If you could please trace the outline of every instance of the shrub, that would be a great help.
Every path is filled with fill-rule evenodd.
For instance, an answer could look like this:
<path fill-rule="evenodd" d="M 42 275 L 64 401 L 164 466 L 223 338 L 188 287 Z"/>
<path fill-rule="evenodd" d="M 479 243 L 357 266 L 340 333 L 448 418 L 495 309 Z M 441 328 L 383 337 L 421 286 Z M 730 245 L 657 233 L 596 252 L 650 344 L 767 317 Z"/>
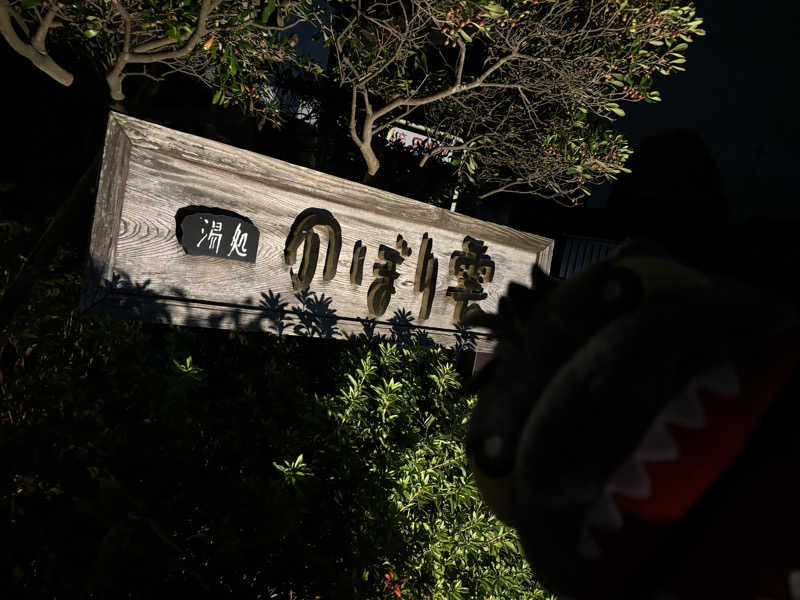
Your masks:
<path fill-rule="evenodd" d="M 356 525 L 344 545 L 355 549 L 352 559 L 362 570 L 360 583 L 353 590 L 358 598 L 382 598 L 387 590 L 412 598 L 544 598 L 523 560 L 515 533 L 489 514 L 465 465 L 463 441 L 474 398 L 462 399 L 457 396 L 460 384 L 448 355 L 441 348 L 402 347 L 384 342 L 377 349 L 363 346 L 345 356 L 341 370 L 347 381 L 337 394 L 321 399 L 336 423 L 336 447 L 351 458 L 342 462 L 343 489 L 355 491 L 353 495 L 339 492 L 333 497 L 342 515 Z"/>
<path fill-rule="evenodd" d="M 467 470 L 463 447 L 466 421 L 475 400 L 459 398 L 460 383 L 448 350 L 358 339 L 331 341 L 152 325 L 77 315 L 81 276 L 76 254 L 65 249 L 40 281 L 0 350 L 0 498 L 3 573 L 0 584 L 11 596 L 42 597 L 87 595 L 138 598 L 189 593 L 241 598 L 338 598 L 544 598 L 521 554 L 516 535 L 488 513 Z M 23 236 L 23 228 L 2 227 L 3 248 L 15 247 L 11 238 Z M 13 254 L 0 257 L 9 266 Z"/>

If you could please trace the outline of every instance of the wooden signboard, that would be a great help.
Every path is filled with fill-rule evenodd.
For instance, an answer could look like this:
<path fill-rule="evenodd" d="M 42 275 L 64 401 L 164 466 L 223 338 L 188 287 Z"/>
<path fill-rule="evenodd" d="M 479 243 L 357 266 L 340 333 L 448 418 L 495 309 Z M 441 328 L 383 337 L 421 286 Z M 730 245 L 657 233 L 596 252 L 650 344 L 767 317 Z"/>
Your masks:
<path fill-rule="evenodd" d="M 549 273 L 553 240 L 468 217 L 382 191 L 112 112 L 109 119 L 92 232 L 89 261 L 81 305 L 82 310 L 153 322 L 324 337 L 342 337 L 361 334 L 416 338 L 422 341 L 487 351 L 494 347 L 483 329 L 466 330 L 458 324 L 465 314 L 479 310 L 494 311 L 511 280 L 528 285 L 533 262 Z"/>

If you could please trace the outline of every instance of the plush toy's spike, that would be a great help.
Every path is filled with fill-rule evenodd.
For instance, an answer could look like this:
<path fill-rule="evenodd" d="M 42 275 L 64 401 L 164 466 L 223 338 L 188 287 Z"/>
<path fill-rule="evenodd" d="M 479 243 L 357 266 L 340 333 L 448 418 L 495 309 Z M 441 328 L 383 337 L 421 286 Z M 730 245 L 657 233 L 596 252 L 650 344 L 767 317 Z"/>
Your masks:
<path fill-rule="evenodd" d="M 500 314 L 490 313 L 478 311 L 466 314 L 462 319 L 462 325 L 469 327 L 481 327 L 490 329 L 495 333 L 499 333 L 503 330 L 504 322 Z"/>

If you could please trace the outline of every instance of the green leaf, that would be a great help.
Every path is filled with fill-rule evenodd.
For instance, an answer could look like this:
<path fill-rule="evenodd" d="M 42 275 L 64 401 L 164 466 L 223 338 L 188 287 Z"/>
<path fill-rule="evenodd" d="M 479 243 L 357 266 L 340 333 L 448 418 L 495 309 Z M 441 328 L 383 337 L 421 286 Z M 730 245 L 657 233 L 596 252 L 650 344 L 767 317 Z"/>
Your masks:
<path fill-rule="evenodd" d="M 28 9 L 36 7 L 40 5 L 41 4 L 41 0 L 22 0 L 21 4 L 23 8 Z"/>
<path fill-rule="evenodd" d="M 458 31 L 458 32 L 461 36 L 467 43 L 472 42 L 472 39 L 463 29 Z"/>
<path fill-rule="evenodd" d="M 625 112 L 620 108 L 616 107 L 610 107 L 610 110 L 616 114 L 621 117 L 625 116 Z"/>
<path fill-rule="evenodd" d="M 672 48 L 672 52 L 679 52 L 688 48 L 688 44 L 684 42 L 679 44 Z"/>
<path fill-rule="evenodd" d="M 213 97 L 212 102 L 212 104 L 219 104 L 222 98 L 222 91 L 220 90 L 218 91 L 217 91 Z"/>
<path fill-rule="evenodd" d="M 274 0 L 269 0 L 269 1 L 263 10 L 261 16 L 261 23 L 266 24 L 276 7 Z"/>
<path fill-rule="evenodd" d="M 507 16 L 508 12 L 503 6 L 497 3 L 493 2 L 488 4 L 482 8 L 484 14 L 485 14 L 491 18 L 495 19 Z"/>
<path fill-rule="evenodd" d="M 98 30 L 90 29 L 88 29 L 83 32 L 83 35 L 87 38 L 92 38 L 99 34 Z"/>

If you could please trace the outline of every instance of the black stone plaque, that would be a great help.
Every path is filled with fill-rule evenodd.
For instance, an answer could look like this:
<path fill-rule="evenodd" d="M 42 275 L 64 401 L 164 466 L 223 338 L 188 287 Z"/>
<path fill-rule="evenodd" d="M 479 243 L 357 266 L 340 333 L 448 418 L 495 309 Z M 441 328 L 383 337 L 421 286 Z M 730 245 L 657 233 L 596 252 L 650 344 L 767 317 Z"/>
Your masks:
<path fill-rule="evenodd" d="M 176 213 L 176 237 L 188 255 L 209 256 L 254 263 L 256 257 L 259 240 L 259 231 L 249 219 L 230 211 L 205 207 L 185 207 Z"/>

